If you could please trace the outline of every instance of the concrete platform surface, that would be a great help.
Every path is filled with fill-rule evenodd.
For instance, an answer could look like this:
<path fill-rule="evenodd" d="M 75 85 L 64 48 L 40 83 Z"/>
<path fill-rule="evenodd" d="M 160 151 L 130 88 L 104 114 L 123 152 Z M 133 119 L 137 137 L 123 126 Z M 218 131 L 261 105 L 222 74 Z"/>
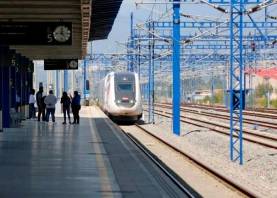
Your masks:
<path fill-rule="evenodd" d="M 185 195 L 154 165 L 146 158 L 144 154 L 131 143 L 123 133 L 113 127 L 109 120 L 94 108 L 88 107 L 82 109 L 82 117 L 80 125 L 62 125 L 62 119 L 58 118 L 56 123 L 48 123 L 33 121 L 25 121 L 20 129 L 6 129 L 4 133 L 0 133 L 0 198 L 20 198 L 25 197 L 29 198 L 38 197 L 42 198 L 47 197 L 70 198 L 105 197 L 185 197 Z"/>

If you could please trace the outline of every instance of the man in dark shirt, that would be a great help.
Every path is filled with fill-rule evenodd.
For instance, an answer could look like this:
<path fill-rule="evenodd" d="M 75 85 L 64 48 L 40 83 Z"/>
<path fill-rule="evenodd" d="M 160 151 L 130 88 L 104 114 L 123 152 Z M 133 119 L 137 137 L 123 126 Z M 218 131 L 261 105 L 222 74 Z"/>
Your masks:
<path fill-rule="evenodd" d="M 43 95 L 43 87 L 40 87 L 39 90 L 36 95 L 36 99 L 38 110 L 38 120 L 39 122 L 42 114 L 42 120 L 45 121 L 45 107 Z"/>

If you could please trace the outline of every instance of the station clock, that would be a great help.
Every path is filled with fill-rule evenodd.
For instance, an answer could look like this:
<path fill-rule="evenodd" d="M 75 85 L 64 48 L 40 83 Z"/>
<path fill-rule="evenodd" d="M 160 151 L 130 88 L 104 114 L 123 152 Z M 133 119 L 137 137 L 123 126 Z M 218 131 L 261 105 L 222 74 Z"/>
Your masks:
<path fill-rule="evenodd" d="M 69 63 L 69 67 L 70 69 L 74 69 L 78 68 L 78 62 L 75 60 L 71 60 Z"/>
<path fill-rule="evenodd" d="M 54 31 L 53 34 L 55 40 L 61 43 L 63 43 L 69 40 L 71 36 L 71 32 L 69 28 L 63 25 L 59 25 L 61 26 L 57 26 Z"/>

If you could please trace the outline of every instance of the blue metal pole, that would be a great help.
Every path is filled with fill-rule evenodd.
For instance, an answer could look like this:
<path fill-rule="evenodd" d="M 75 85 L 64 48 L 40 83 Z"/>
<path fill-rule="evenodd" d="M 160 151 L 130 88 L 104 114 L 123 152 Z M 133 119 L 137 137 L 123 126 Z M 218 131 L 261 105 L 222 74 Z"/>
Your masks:
<path fill-rule="evenodd" d="M 243 89 L 244 83 L 244 73 L 243 46 L 243 14 L 241 14 L 239 15 L 240 19 L 239 18 L 240 22 L 239 29 L 240 29 L 239 34 L 239 44 L 240 42 L 239 49 L 239 54 L 240 58 L 239 67 L 239 74 L 240 78 L 239 87 L 240 91 L 239 112 L 239 155 L 240 165 L 244 164 L 243 163 L 243 139 L 242 135 L 243 131 L 243 113 L 242 115 L 243 107 L 244 103 L 245 103 L 243 95 L 245 94 L 245 90 Z M 240 13 L 243 13 L 244 9 L 244 4 L 242 0 L 240 0 Z"/>
<path fill-rule="evenodd" d="M 56 97 L 59 98 L 59 72 L 57 69 L 56 74 Z"/>
<path fill-rule="evenodd" d="M 152 115 L 151 120 L 154 125 L 155 121 L 154 116 L 155 115 L 154 110 L 155 94 L 155 52 L 154 47 L 155 43 L 154 38 L 154 34 L 152 34 L 151 51 L 151 81 L 151 111 Z M 154 24 L 152 27 L 153 33 L 154 31 Z"/>
<path fill-rule="evenodd" d="M 268 9 L 266 6 L 265 11 L 265 37 L 268 38 L 268 27 L 267 29 L 268 23 L 268 16 L 267 18 L 268 13 Z M 264 41 L 266 42 L 268 41 Z M 267 43 L 265 43 L 265 44 L 266 44 Z"/>
<path fill-rule="evenodd" d="M 64 70 L 64 91 L 67 92 L 68 90 L 68 70 Z"/>
<path fill-rule="evenodd" d="M 180 0 L 176 0 L 173 2 L 178 2 L 173 4 L 173 54 L 173 133 L 177 135 L 180 135 Z"/>
<path fill-rule="evenodd" d="M 131 49 L 130 54 L 130 63 L 129 61 L 130 66 L 129 71 L 133 72 L 134 70 L 134 55 L 133 57 L 134 51 L 133 53 L 134 47 L 134 38 L 133 23 L 133 12 L 131 12 L 131 22 L 130 26 L 131 24 L 130 31 L 131 36 L 130 51 Z"/>
<path fill-rule="evenodd" d="M 83 74 L 84 74 L 83 77 L 83 89 L 84 99 L 86 99 L 86 80 L 87 76 L 86 78 L 87 73 L 86 75 L 86 69 L 87 65 L 86 58 L 85 57 L 84 62 L 83 71 L 84 69 Z"/>
<path fill-rule="evenodd" d="M 149 35 L 148 33 L 149 39 L 149 44 L 148 42 L 149 48 L 149 59 L 148 74 L 148 96 L 147 94 L 148 98 L 148 121 L 150 124 L 151 120 L 151 88 L 150 90 L 151 84 L 151 63 L 152 59 L 151 61 L 152 57 L 151 54 L 152 50 L 151 49 L 152 41 L 150 40 L 151 36 L 150 32 L 151 30 L 151 24 L 149 24 Z"/>
<path fill-rule="evenodd" d="M 234 1 L 232 0 L 230 6 L 231 6 L 230 11 L 231 9 L 230 16 L 230 75 L 230 83 L 229 87 L 230 99 L 230 158 L 233 162 L 234 157 L 233 146 L 233 118 L 233 105 L 234 107 L 233 100 L 234 96 L 233 85 L 233 76 L 234 67 L 233 63 L 234 63 L 233 49 L 234 48 L 233 41 L 234 37 L 233 33 L 234 29 L 234 23 L 233 18 L 234 12 L 233 14 Z"/>
<path fill-rule="evenodd" d="M 151 43 L 149 45 L 149 61 L 148 76 L 148 121 L 150 124 L 151 120 L 151 88 L 150 90 L 151 84 L 151 46 L 150 48 Z M 152 41 L 148 41 L 150 42 Z"/>
<path fill-rule="evenodd" d="M 243 164 L 243 146 L 242 129 L 243 119 L 242 115 L 244 94 L 243 88 L 244 84 L 243 75 L 244 66 L 243 55 L 243 14 L 244 4 L 242 0 L 238 3 L 237 0 L 232 0 L 230 6 L 230 90 L 229 88 L 230 94 L 230 158 L 233 162 L 238 160 L 241 165 Z M 234 45 L 234 39 L 238 38 L 237 42 L 238 44 Z"/>

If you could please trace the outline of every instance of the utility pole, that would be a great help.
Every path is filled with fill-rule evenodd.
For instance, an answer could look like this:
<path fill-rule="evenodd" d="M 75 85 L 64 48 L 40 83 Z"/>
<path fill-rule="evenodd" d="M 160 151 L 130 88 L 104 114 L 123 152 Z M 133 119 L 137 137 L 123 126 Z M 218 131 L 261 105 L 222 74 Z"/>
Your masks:
<path fill-rule="evenodd" d="M 129 71 L 133 72 L 134 70 L 134 58 L 133 54 L 134 46 L 134 38 L 133 23 L 133 12 L 131 12 L 130 21 L 131 21 L 130 24 L 130 39 L 131 39 L 129 44 L 128 45 L 130 46 L 128 52 L 128 71 Z"/>
<path fill-rule="evenodd" d="M 231 0 L 230 9 L 230 21 L 229 25 L 230 33 L 230 84 L 229 88 L 230 94 L 230 159 L 233 161 L 239 161 L 240 165 L 244 164 L 243 163 L 243 117 L 242 110 L 243 112 L 243 107 L 245 90 L 243 90 L 244 79 L 243 70 L 244 72 L 243 41 L 243 21 L 244 5 L 244 1 Z"/>
<path fill-rule="evenodd" d="M 173 133 L 179 136 L 180 134 L 180 0 L 175 0 L 173 4 L 173 103 Z"/>

